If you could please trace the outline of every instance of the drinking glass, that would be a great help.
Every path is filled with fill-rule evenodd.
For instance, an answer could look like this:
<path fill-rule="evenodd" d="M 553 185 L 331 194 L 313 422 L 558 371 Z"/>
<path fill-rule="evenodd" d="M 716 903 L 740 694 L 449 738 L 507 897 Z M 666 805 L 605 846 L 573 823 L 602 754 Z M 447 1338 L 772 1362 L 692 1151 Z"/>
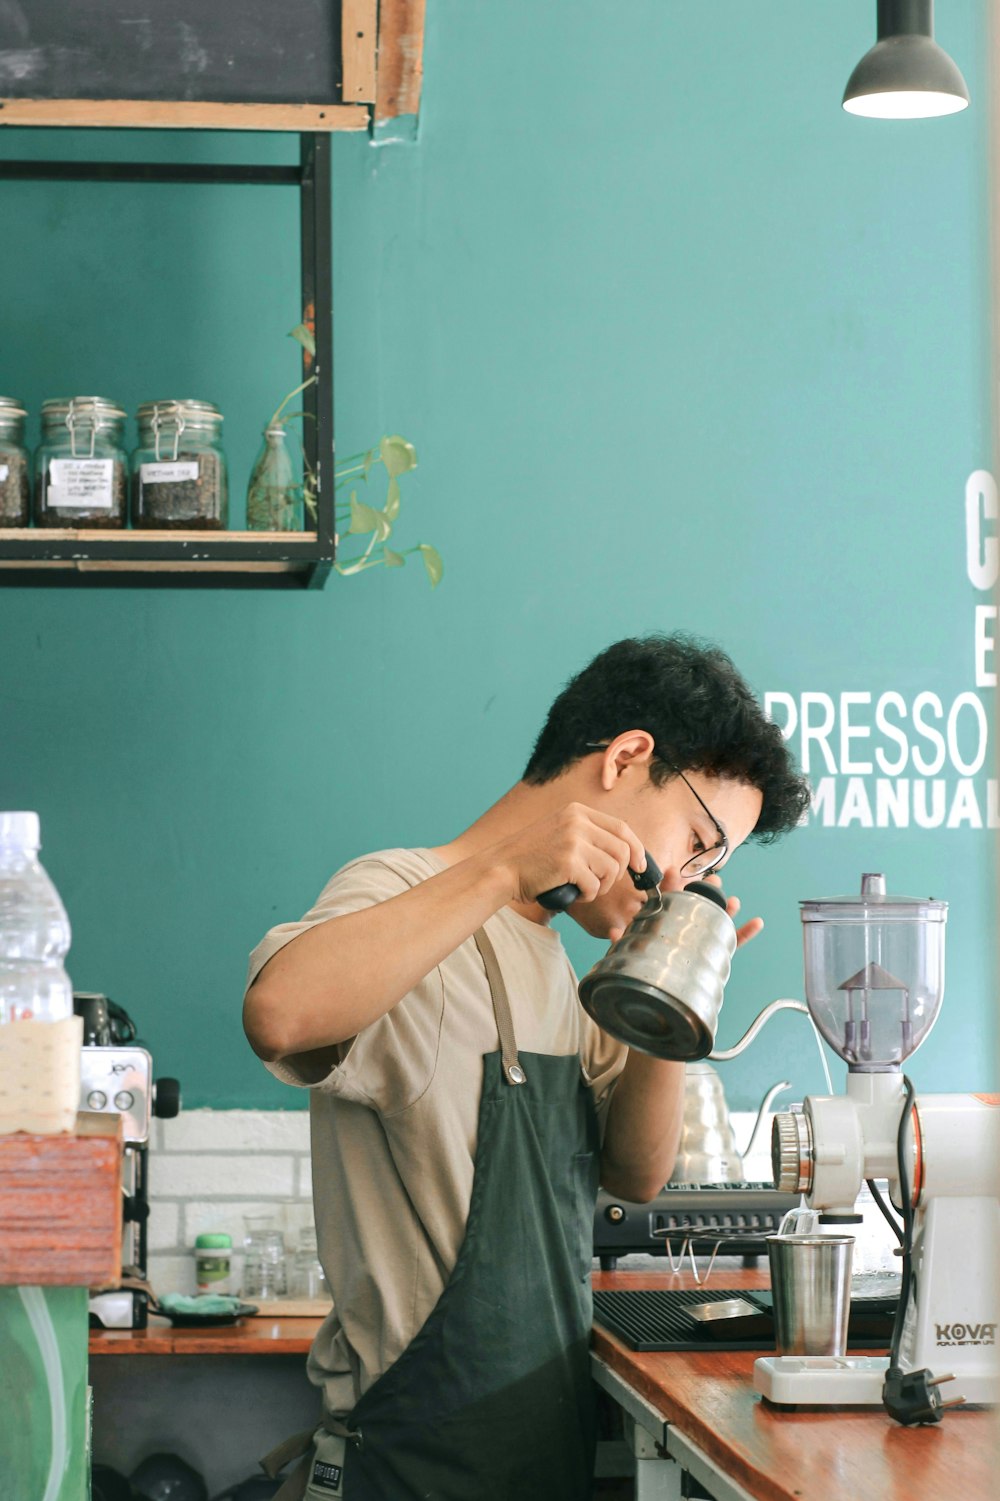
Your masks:
<path fill-rule="evenodd" d="M 299 1233 L 297 1250 L 293 1262 L 291 1278 L 291 1295 L 314 1300 L 329 1297 L 328 1286 L 323 1269 L 317 1254 L 317 1242 L 315 1229 L 311 1226 L 302 1228 Z"/>
<path fill-rule="evenodd" d="M 843 1356 L 846 1352 L 847 1333 L 851 1296 L 851 1263 L 854 1239 L 848 1236 L 799 1234 L 767 1237 L 770 1266 L 777 1352 L 779 1356 L 792 1355 Z"/>
<path fill-rule="evenodd" d="M 283 1236 L 276 1226 L 274 1219 L 268 1216 L 249 1216 L 245 1218 L 244 1258 L 242 1296 L 250 1298 L 270 1299 L 284 1297 L 287 1292 L 287 1269 Z"/>

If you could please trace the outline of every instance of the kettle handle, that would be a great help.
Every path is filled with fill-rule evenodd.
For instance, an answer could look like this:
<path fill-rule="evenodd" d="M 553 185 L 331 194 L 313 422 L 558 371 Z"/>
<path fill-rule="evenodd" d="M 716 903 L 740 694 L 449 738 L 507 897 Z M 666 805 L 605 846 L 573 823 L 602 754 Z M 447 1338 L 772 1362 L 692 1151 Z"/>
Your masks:
<path fill-rule="evenodd" d="M 546 890 L 537 896 L 536 900 L 544 909 L 556 912 L 564 911 L 581 896 L 580 888 L 571 882 Z M 663 873 L 646 850 L 646 869 L 642 872 L 637 872 L 629 867 L 628 872 L 635 888 L 642 891 L 656 890 L 663 878 Z"/>

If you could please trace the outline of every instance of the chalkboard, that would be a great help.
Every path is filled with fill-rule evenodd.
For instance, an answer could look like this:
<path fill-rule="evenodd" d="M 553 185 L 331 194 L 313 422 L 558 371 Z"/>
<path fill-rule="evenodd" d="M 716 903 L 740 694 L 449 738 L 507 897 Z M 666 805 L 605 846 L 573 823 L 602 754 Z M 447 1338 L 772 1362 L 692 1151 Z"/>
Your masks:
<path fill-rule="evenodd" d="M 47 101 L 160 105 L 153 118 L 132 123 L 194 123 L 197 106 L 333 106 L 335 113 L 325 115 L 326 128 L 336 128 L 337 108 L 374 100 L 377 0 L 0 0 L 0 123 L 82 123 L 79 110 L 54 120 Z M 185 106 L 172 121 L 167 105 Z M 131 123 L 119 116 L 105 123 Z"/>

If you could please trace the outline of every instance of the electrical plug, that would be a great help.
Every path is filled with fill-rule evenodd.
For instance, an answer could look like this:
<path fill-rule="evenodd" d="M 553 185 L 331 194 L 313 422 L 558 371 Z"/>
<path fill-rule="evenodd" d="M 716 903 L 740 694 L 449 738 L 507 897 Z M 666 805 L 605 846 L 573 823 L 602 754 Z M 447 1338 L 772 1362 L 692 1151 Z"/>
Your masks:
<path fill-rule="evenodd" d="M 961 1396 L 946 1403 L 942 1399 L 939 1387 L 954 1378 L 953 1374 L 935 1378 L 929 1368 L 906 1372 L 897 1366 L 890 1366 L 887 1371 L 882 1393 L 883 1404 L 890 1417 L 905 1426 L 940 1422 L 947 1408 L 965 1401 Z"/>

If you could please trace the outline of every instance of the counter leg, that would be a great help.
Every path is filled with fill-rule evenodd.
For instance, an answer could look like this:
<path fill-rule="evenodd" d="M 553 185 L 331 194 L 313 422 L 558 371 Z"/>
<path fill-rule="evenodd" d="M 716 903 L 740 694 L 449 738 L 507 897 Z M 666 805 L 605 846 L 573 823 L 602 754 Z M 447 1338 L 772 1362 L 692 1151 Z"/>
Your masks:
<path fill-rule="evenodd" d="M 635 1482 L 635 1501 L 682 1501 L 682 1469 L 656 1442 L 653 1437 L 626 1414 L 625 1419 L 626 1435 L 635 1458 L 636 1469 Z"/>

